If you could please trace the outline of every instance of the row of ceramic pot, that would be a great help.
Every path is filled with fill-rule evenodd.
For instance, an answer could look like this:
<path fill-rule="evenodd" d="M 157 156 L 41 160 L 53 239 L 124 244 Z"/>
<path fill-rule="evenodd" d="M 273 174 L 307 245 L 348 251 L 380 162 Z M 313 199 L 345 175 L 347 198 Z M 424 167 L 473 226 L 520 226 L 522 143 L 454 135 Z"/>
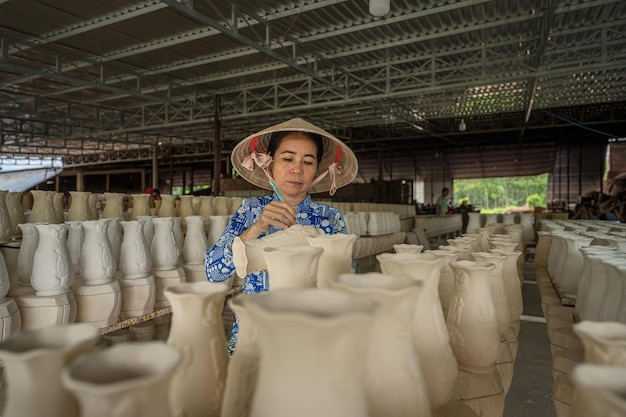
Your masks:
<path fill-rule="evenodd" d="M 597 284 L 596 291 L 603 293 L 610 290 L 615 297 L 623 291 L 615 291 L 617 285 L 621 288 L 620 273 L 616 271 L 617 266 L 605 268 L 606 263 L 616 263 L 626 252 L 626 237 L 620 236 L 620 232 L 612 231 L 622 229 L 606 222 L 552 221 L 543 221 L 538 236 L 535 258 L 535 262 L 538 269 L 546 269 L 561 297 L 565 302 L 573 305 L 577 304 L 577 296 L 591 297 L 587 289 L 592 277 L 599 276 L 595 280 Z M 597 312 L 600 306 L 594 306 L 595 311 L 589 318 L 598 319 Z M 603 262 L 596 266 L 598 258 L 607 258 L 607 262 Z M 611 288 L 607 288 L 608 278 L 612 283 Z M 592 306 L 587 302 L 587 307 Z M 583 290 L 579 287 L 583 284 Z"/>
<path fill-rule="evenodd" d="M 181 217 L 140 217 L 140 221 L 121 221 L 117 218 L 101 219 L 97 221 L 69 222 L 65 224 L 29 223 L 20 224 L 24 234 L 22 240 L 10 243 L 0 249 L 0 295 L 8 295 L 16 299 L 25 329 L 75 321 L 88 322 L 103 327 L 113 324 L 121 318 L 134 317 L 149 313 L 156 307 L 167 306 L 163 291 L 165 286 L 174 282 L 206 280 L 204 261 L 208 243 L 203 216 L 187 216 L 187 232 L 182 232 Z M 214 239 L 222 233 L 230 216 L 212 216 L 209 238 Z"/>
<path fill-rule="evenodd" d="M 452 271 L 460 252 L 456 248 L 418 253 L 422 248 L 417 245 L 396 245 L 395 249 L 414 253 L 387 253 L 376 256 L 385 275 L 339 275 L 350 268 L 349 249 L 351 238 L 338 236 L 320 236 L 318 232 L 302 227 L 293 227 L 256 241 L 235 240 L 233 247 L 234 262 L 239 276 L 258 269 L 266 269 L 270 277 L 270 292 L 286 288 L 301 287 L 337 287 L 337 279 L 343 279 L 360 289 L 390 286 L 398 290 L 403 276 L 411 277 L 413 282 L 420 282 L 424 287 L 412 309 L 416 313 L 404 324 L 413 328 L 409 333 L 418 352 L 432 410 L 440 412 L 449 402 L 453 387 L 457 384 L 456 368 L 462 369 L 461 394 L 467 405 L 485 415 L 501 415 L 505 393 L 511 382 L 517 345 L 521 299 L 516 260 L 520 253 L 472 253 L 472 260 L 459 261 L 457 267 L 464 271 Z M 247 416 L 255 388 L 247 381 L 255 379 L 259 359 L 259 345 L 247 339 L 256 337 L 245 306 L 232 302 L 239 319 L 239 339 L 229 370 L 224 406 L 228 416 Z M 393 363 L 386 363 L 380 371 L 375 371 L 370 392 L 379 394 L 372 401 L 379 404 L 376 415 L 427 415 L 412 406 L 417 386 L 415 380 L 402 381 Z M 398 349 L 407 349 L 407 345 L 393 338 L 408 334 L 395 327 L 403 320 L 396 317 L 392 324 L 386 323 L 383 328 L 393 332 L 391 336 L 379 329 L 375 336 L 375 357 L 399 358 L 407 353 L 382 354 L 380 344 L 390 343 Z M 486 313 L 479 321 L 485 325 L 488 331 L 472 319 L 465 320 L 465 315 L 472 315 L 471 311 Z M 310 301 L 291 301 L 293 308 L 311 308 Z M 324 269 L 323 274 L 302 279 L 317 266 Z M 460 287 L 463 291 L 471 287 L 472 297 L 455 294 Z M 476 277 L 463 267 L 479 269 L 482 278 Z M 408 386 L 413 387 L 399 402 L 398 395 Z M 329 253 L 338 257 L 330 261 L 321 258 Z M 308 340 L 306 336 L 291 337 L 295 341 Z M 288 360 L 291 365 L 301 363 L 302 359 Z M 243 400 L 241 386 L 249 391 Z M 465 333 L 465 326 L 473 327 L 471 333 Z M 317 245 L 325 247 L 323 253 L 316 250 Z M 395 382 L 385 380 L 383 375 L 389 375 Z M 271 356 L 285 359 L 286 353 Z M 311 409 L 318 414 L 329 410 Z M 403 358 L 402 363 L 412 363 L 411 359 Z M 231 375 L 238 380 L 237 384 L 230 381 Z M 396 405 L 390 404 L 389 398 L 395 398 Z M 327 315 L 317 310 L 318 317 Z M 301 403 L 300 393 L 294 397 Z M 491 375 L 486 379 L 477 375 Z M 514 300 L 509 303 L 509 293 Z M 391 304 L 400 304 L 398 299 Z"/>
<path fill-rule="evenodd" d="M 343 214 L 347 225 L 348 233 L 358 235 L 356 236 L 373 235 L 377 235 L 395 233 L 401 230 L 400 218 L 397 213 L 387 212 L 345 212 Z"/>
<path fill-rule="evenodd" d="M 581 298 L 577 299 L 576 307 L 563 305 L 559 294 L 545 269 L 538 269 L 536 276 L 541 295 L 542 306 L 545 315 L 552 358 L 552 371 L 554 379 L 554 388 L 553 397 L 558 417 L 577 417 L 597 415 L 618 417 L 626 414 L 626 402 L 619 392 L 623 393 L 626 377 L 626 323 L 611 321 L 581 319 L 577 312 Z M 592 248 L 583 248 L 583 254 Z M 603 301 L 597 298 L 594 303 Z M 593 274 L 590 279 L 595 280 Z"/>
<path fill-rule="evenodd" d="M 523 242 L 535 242 L 534 221 L 534 217 L 532 213 L 516 213 L 494 214 L 483 214 L 475 212 L 468 213 L 469 218 L 466 230 L 468 234 L 478 233 L 479 229 L 487 226 L 496 224 L 509 225 L 518 224 L 522 226 L 523 232 Z"/>

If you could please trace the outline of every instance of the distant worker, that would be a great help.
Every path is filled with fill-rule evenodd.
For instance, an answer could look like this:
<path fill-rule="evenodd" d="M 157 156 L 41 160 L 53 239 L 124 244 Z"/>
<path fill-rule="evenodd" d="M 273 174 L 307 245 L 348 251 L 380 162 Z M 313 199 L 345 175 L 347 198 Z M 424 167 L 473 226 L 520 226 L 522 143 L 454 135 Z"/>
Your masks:
<path fill-rule="evenodd" d="M 449 209 L 447 199 L 448 194 L 449 196 L 449 189 L 445 187 L 441 190 L 441 194 L 438 198 L 436 205 L 436 214 L 439 215 L 445 215 L 446 213 Z"/>

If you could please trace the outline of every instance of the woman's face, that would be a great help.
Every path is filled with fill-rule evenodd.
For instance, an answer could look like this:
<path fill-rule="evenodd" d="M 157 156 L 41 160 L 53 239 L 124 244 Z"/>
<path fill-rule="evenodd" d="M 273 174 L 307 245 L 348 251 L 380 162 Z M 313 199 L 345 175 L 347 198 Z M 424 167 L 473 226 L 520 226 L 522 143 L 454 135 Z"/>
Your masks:
<path fill-rule="evenodd" d="M 318 168 L 317 153 L 317 149 L 315 143 L 307 136 L 299 132 L 293 132 L 284 137 L 273 156 L 272 173 L 276 184 L 287 201 L 295 205 L 306 197 Z"/>

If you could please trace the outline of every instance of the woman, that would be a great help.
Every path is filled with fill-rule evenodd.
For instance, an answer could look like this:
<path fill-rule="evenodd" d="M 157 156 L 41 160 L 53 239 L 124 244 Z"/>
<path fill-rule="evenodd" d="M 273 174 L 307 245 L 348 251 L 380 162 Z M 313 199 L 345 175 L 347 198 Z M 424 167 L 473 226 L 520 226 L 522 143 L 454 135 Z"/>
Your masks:
<path fill-rule="evenodd" d="M 232 165 L 243 178 L 259 187 L 275 191 L 272 196 L 246 198 L 236 211 L 220 238 L 207 252 L 205 265 L 208 281 L 220 282 L 230 278 L 235 270 L 231 248 L 234 238 L 238 236 L 244 239 L 256 239 L 289 227 L 294 224 L 311 225 L 322 229 L 326 234 L 347 233 L 345 221 L 340 211 L 334 207 L 312 201 L 309 192 L 329 191 L 332 196 L 336 189 L 351 182 L 357 174 L 358 163 L 352 151 L 338 139 L 329 133 L 301 119 L 296 118 L 263 130 L 246 138 L 235 147 L 231 156 Z M 267 271 L 259 270 L 244 277 L 243 293 L 267 292 L 271 284 Z M 235 322 L 229 347 L 233 348 L 237 336 L 238 326 Z"/>

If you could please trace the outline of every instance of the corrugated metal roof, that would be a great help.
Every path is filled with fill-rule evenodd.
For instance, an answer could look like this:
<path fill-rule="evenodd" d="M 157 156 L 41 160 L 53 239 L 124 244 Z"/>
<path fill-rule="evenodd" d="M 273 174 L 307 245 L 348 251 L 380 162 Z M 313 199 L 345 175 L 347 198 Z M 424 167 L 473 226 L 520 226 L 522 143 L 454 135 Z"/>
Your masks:
<path fill-rule="evenodd" d="M 550 142 L 546 128 L 571 126 L 575 123 L 598 126 L 621 135 L 626 119 L 626 2 L 619 0 L 533 0 L 391 1 L 391 12 L 380 19 L 369 14 L 367 1 L 329 0 L 204 1 L 166 0 L 10 0 L 0 2 L 0 39 L 7 53 L 0 57 L 0 155 L 60 155 L 71 165 L 103 160 L 130 160 L 159 143 L 172 148 L 172 154 L 188 156 L 199 147 L 210 150 L 215 134 L 215 113 L 219 114 L 225 151 L 251 132 L 290 117 L 301 116 L 338 134 L 358 149 L 370 149 L 380 144 L 421 142 L 420 148 L 484 146 L 485 133 L 504 132 L 498 143 L 523 143 Z M 467 124 L 467 132 L 457 131 L 461 118 Z"/>
<path fill-rule="evenodd" d="M 50 179 L 61 173 L 63 169 L 57 168 L 46 168 L 42 169 L 21 170 L 6 172 L 0 172 L 0 190 L 20 192 L 26 191 L 45 181 Z"/>

